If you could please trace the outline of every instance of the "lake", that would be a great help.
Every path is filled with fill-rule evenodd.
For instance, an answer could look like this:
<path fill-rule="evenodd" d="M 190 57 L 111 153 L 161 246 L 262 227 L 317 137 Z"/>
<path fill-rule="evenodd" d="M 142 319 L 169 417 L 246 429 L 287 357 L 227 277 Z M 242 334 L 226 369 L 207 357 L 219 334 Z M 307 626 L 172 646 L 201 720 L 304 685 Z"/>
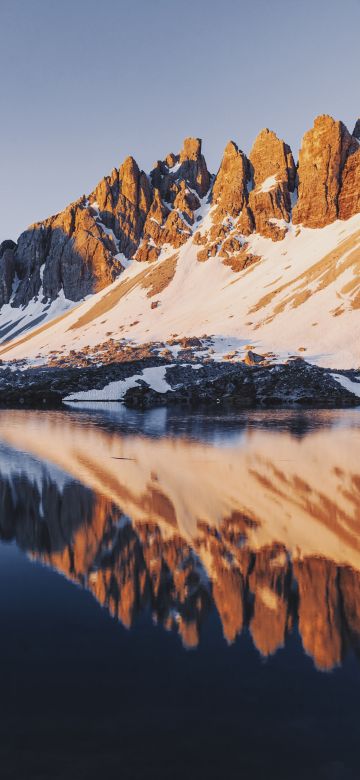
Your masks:
<path fill-rule="evenodd" d="M 359 742 L 360 650 L 360 410 L 254 412 L 222 415 L 187 414 L 159 408 L 146 413 L 128 411 L 119 405 L 72 405 L 65 411 L 0 410 L 0 668 L 1 710 L 0 764 L 2 778 L 172 778 L 240 778 L 288 780 L 337 779 L 354 780 L 360 776 Z"/>

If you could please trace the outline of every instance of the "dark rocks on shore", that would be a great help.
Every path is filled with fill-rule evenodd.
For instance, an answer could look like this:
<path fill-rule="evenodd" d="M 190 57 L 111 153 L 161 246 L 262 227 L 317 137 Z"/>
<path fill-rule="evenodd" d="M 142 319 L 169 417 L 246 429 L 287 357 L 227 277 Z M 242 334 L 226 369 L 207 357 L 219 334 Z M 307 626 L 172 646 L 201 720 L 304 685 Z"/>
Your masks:
<path fill-rule="evenodd" d="M 332 376 L 329 370 L 310 365 L 300 358 L 284 364 L 268 366 L 209 362 L 201 364 L 187 363 L 170 363 L 163 358 L 155 357 L 150 359 L 78 368 L 74 367 L 44 367 L 19 369 L 3 367 L 0 372 L 0 406 L 60 407 L 65 397 L 72 393 L 104 388 L 108 383 L 141 374 L 145 367 L 167 366 L 166 380 L 172 389 L 164 393 L 157 392 L 140 378 L 136 386 L 128 389 L 122 401 L 129 407 L 143 409 L 159 406 L 176 405 L 188 408 L 232 406 L 241 409 L 262 407 L 268 408 L 298 406 L 319 408 L 350 407 L 360 405 L 360 399 L 340 385 Z M 347 376 L 352 376 L 352 372 L 340 372 Z"/>
<path fill-rule="evenodd" d="M 239 408 L 305 406 L 321 408 L 326 407 L 351 407 L 360 404 L 360 399 L 337 383 L 328 370 L 312 366 L 300 359 L 288 363 L 270 367 L 250 366 L 239 363 L 231 366 L 223 363 L 208 363 L 195 370 L 191 366 L 183 367 L 178 365 L 168 369 L 166 379 L 174 389 L 165 393 L 158 393 L 143 382 L 137 387 L 129 388 L 124 397 L 124 402 L 127 406 L 135 408 L 146 408 L 163 405 L 182 405 L 188 407 L 198 407 L 204 405 L 222 406 L 231 405 Z"/>

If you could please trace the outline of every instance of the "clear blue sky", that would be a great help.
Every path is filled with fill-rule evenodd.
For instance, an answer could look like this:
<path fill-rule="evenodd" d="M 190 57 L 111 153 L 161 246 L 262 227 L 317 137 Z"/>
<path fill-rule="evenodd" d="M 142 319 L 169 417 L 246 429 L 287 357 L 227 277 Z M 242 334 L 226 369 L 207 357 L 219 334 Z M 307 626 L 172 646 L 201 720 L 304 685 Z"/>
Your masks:
<path fill-rule="evenodd" d="M 155 160 L 179 149 L 186 134 L 203 137 L 203 149 L 211 170 L 216 170 L 225 144 L 231 137 L 247 152 L 260 128 L 269 127 L 291 144 L 296 158 L 300 140 L 318 113 L 328 113 L 343 120 L 351 130 L 360 111 L 359 47 L 360 0 L 0 0 L 0 89 L 1 111 L 0 177 L 0 238 L 15 237 L 30 223 L 62 209 L 67 203 L 93 188 L 99 179 L 131 153 L 147 171 Z"/>

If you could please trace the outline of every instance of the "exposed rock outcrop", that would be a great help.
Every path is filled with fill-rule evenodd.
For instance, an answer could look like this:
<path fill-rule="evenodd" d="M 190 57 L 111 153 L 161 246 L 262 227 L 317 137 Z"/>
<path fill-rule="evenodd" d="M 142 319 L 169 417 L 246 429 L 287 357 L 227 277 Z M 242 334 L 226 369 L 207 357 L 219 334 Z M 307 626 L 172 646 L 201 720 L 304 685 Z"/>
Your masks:
<path fill-rule="evenodd" d="M 7 250 L 1 265 L 0 276 L 2 288 L 0 303 L 8 302 L 15 272 L 21 281 L 12 302 L 13 307 L 24 306 L 41 292 L 44 301 L 53 300 L 62 289 L 66 298 L 75 301 L 108 285 L 122 270 L 121 257 L 135 257 L 139 260 L 154 260 L 159 256 L 162 246 L 167 243 L 176 248 L 185 243 L 190 236 L 195 212 L 200 205 L 200 199 L 209 189 L 210 177 L 201 149 L 201 140 L 186 138 L 180 156 L 168 155 L 165 161 L 158 163 L 150 177 L 140 170 L 133 157 L 127 157 L 119 169 L 114 168 L 111 174 L 103 178 L 87 199 L 83 197 L 58 214 L 32 226 L 21 235 L 14 257 Z"/>
<path fill-rule="evenodd" d="M 170 154 L 158 161 L 149 175 L 140 169 L 133 157 L 127 157 L 121 166 L 102 179 L 90 195 L 71 204 L 60 213 L 33 225 L 20 236 L 17 246 L 3 242 L 0 257 L 0 307 L 9 301 L 13 307 L 22 307 L 41 294 L 44 304 L 55 299 L 62 290 L 67 299 L 75 301 L 100 290 L 114 280 L 129 258 L 147 262 L 157 260 L 163 249 L 178 249 L 194 236 L 194 243 L 199 246 L 197 257 L 202 262 L 217 256 L 237 273 L 258 259 L 251 251 L 247 239 L 254 231 L 273 240 L 284 238 L 291 216 L 294 223 L 314 228 L 324 227 L 337 219 L 347 219 L 360 211 L 360 118 L 351 135 L 342 123 L 324 115 L 316 118 L 313 128 L 303 137 L 297 173 L 290 147 L 268 128 L 261 131 L 255 141 L 248 159 L 232 140 L 227 144 L 218 173 L 213 182 L 202 153 L 202 141 L 198 138 L 187 137 L 179 154 Z M 202 227 L 201 205 L 211 201 L 211 220 Z M 293 209 L 291 204 L 298 183 L 299 197 Z M 19 282 L 15 290 L 15 277 Z"/>
<path fill-rule="evenodd" d="M 249 194 L 249 204 L 255 223 L 255 229 L 262 235 L 277 240 L 284 237 L 287 228 L 283 223 L 289 222 L 291 214 L 291 204 L 290 193 L 294 192 L 296 177 L 296 170 L 295 165 L 290 147 L 277 137 L 275 133 L 266 129 L 260 132 L 251 150 L 250 157 L 253 173 L 253 179 L 254 187 Z"/>
<path fill-rule="evenodd" d="M 202 197 L 207 193 L 210 185 L 210 175 L 207 169 L 205 159 L 201 152 L 202 146 L 201 139 L 189 137 L 184 140 L 182 151 L 181 149 L 179 161 L 180 165 L 178 173 L 180 179 L 184 179 L 186 183 Z"/>
<path fill-rule="evenodd" d="M 355 124 L 353 135 L 356 139 L 360 141 L 360 118 L 358 118 Z"/>
<path fill-rule="evenodd" d="M 145 174 L 141 172 L 133 158 L 128 157 L 118 171 L 114 169 L 111 175 L 100 182 L 88 199 L 83 197 L 69 206 L 62 212 L 40 223 L 34 224 L 20 236 L 15 256 L 15 267 L 20 283 L 12 303 L 14 307 L 25 305 L 41 291 L 45 301 L 54 299 L 62 289 L 66 298 L 75 301 L 108 285 L 122 270 L 119 253 L 130 257 L 138 246 L 152 198 L 152 189 Z"/>
<path fill-rule="evenodd" d="M 164 161 L 158 161 L 150 174 L 154 195 L 144 228 L 142 241 L 135 255 L 135 259 L 141 261 L 152 261 L 158 257 L 163 246 L 168 245 L 174 248 L 179 248 L 191 237 L 191 227 L 194 223 L 196 210 L 200 207 L 200 199 L 208 192 L 211 178 L 206 166 L 205 159 L 201 152 L 201 140 L 194 138 L 186 138 L 180 155 L 169 154 Z"/>
<path fill-rule="evenodd" d="M 106 177 L 102 180 L 89 197 L 89 203 L 98 208 L 98 214 L 105 227 L 113 231 L 118 242 L 118 251 L 129 257 L 133 255 L 139 244 L 145 222 L 152 200 L 152 189 L 145 173 L 139 169 L 135 160 L 129 155 L 118 170 L 114 169 L 110 177 Z"/>
<path fill-rule="evenodd" d="M 158 161 L 151 172 L 150 177 L 153 187 L 159 190 L 162 198 L 169 204 L 173 204 L 180 188 L 180 182 L 183 181 L 187 187 L 195 191 L 200 198 L 204 197 L 209 189 L 211 180 L 202 151 L 202 144 L 201 139 L 188 137 L 184 140 L 183 147 L 179 155 L 169 154 L 164 161 Z"/>
<path fill-rule="evenodd" d="M 293 211 L 293 223 L 301 223 L 305 226 L 313 228 L 323 227 L 337 219 L 340 215 L 354 213 L 351 209 L 357 208 L 356 199 L 352 191 L 356 177 L 357 160 L 350 161 L 344 178 L 348 158 L 354 155 L 358 147 L 357 141 L 352 137 L 342 122 L 338 121 L 327 115 L 321 115 L 315 119 L 313 128 L 304 135 L 299 155 L 299 190 L 298 201 Z"/>
<path fill-rule="evenodd" d="M 246 156 L 237 146 L 233 141 L 230 141 L 225 148 L 223 158 L 213 186 L 212 195 L 212 202 L 217 205 L 213 220 L 221 221 L 226 216 L 237 218 L 247 204 L 247 185 L 251 178 L 249 162 Z"/>
<path fill-rule="evenodd" d="M 84 198 L 70 206 L 59 214 L 41 223 L 35 224 L 20 236 L 15 255 L 15 268 L 20 281 L 12 302 L 13 307 L 25 305 L 42 290 L 44 300 L 53 300 L 63 288 L 65 298 L 76 301 L 88 294 L 101 289 L 112 281 L 121 269 L 121 263 L 116 258 L 116 247 L 114 239 L 107 235 L 98 224 L 90 208 L 86 206 Z"/>
<path fill-rule="evenodd" d="M 218 254 L 223 258 L 225 263 L 231 266 L 234 270 L 244 268 L 251 260 L 246 251 L 244 236 L 248 236 L 254 229 L 254 222 L 252 213 L 248 206 L 248 190 L 251 180 L 250 163 L 246 156 L 232 140 L 225 147 L 223 158 L 212 189 L 212 222 L 210 227 L 205 233 L 197 232 L 194 237 L 194 242 L 202 247 L 197 254 L 197 259 L 202 262 Z"/>
<path fill-rule="evenodd" d="M 338 219 L 347 219 L 360 212 L 360 144 L 356 141 L 350 148 L 342 173 L 341 187 L 338 200 Z"/>
<path fill-rule="evenodd" d="M 14 256 L 16 248 L 16 244 L 11 240 L 5 240 L 0 245 L 0 308 L 3 304 L 7 304 L 10 301 L 15 274 L 15 260 Z"/>

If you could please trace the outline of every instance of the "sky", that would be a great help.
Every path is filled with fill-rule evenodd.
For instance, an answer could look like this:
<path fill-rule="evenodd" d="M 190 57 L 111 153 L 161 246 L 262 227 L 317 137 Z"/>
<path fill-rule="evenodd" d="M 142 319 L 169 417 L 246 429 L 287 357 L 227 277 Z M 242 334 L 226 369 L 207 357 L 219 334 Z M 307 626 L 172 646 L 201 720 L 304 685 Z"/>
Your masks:
<path fill-rule="evenodd" d="M 0 94 L 1 118 L 0 169 L 0 240 L 17 237 L 28 225 L 63 209 L 68 203 L 91 191 L 99 180 L 131 153 L 145 171 L 170 151 L 179 152 L 184 136 L 193 135 L 203 138 L 203 151 L 211 171 L 217 171 L 226 142 L 232 138 L 247 153 L 260 129 L 267 126 L 290 144 L 296 158 L 303 133 L 310 128 L 316 115 L 326 113 L 343 120 L 351 131 L 360 112 L 359 46 L 360 0 L 59 0 L 0 0 Z"/>

